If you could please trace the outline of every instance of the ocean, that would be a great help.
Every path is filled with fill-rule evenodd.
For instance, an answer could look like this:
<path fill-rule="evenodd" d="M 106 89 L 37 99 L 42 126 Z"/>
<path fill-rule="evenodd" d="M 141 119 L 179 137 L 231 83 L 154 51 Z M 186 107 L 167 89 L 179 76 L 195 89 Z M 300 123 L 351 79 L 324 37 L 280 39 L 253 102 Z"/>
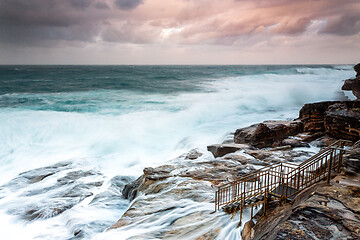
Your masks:
<path fill-rule="evenodd" d="M 74 230 L 81 225 L 83 235 L 76 237 L 86 239 L 99 238 L 107 228 L 117 221 L 130 205 L 113 186 L 133 180 L 141 174 L 144 167 L 158 166 L 194 148 L 204 152 L 209 144 L 220 143 L 238 128 L 266 120 L 287 119 L 296 118 L 303 104 L 316 101 L 337 100 L 344 97 L 340 90 L 344 79 L 353 77 L 354 73 L 351 65 L 306 65 L 262 66 L 0 66 L 0 224 L 1 234 L 12 239 L 72 239 Z M 52 175 L 39 182 L 28 174 L 34 169 L 55 165 Z M 66 206 L 63 210 L 48 215 L 43 211 L 54 203 Z M 64 195 L 80 186 L 86 192 L 81 196 Z M 78 175 L 62 185 L 59 179 L 77 171 Z M 95 204 L 96 200 L 106 193 L 113 197 L 104 197 Z M 32 185 L 29 181 L 38 182 Z"/>

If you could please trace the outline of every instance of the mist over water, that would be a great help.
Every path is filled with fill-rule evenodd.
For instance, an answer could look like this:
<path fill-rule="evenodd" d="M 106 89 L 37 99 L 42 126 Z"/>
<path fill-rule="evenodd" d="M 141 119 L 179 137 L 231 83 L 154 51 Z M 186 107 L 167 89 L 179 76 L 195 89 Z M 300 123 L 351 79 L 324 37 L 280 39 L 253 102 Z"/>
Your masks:
<path fill-rule="evenodd" d="M 23 229 L 26 234 L 18 239 L 63 239 L 70 238 L 71 232 L 79 223 L 98 222 L 90 226 L 86 238 L 98 238 L 104 230 L 121 217 L 127 206 L 126 200 L 119 198 L 115 205 L 94 205 L 91 201 L 97 193 L 106 192 L 111 185 L 113 176 L 127 176 L 136 177 L 141 174 L 144 167 L 155 166 L 165 163 L 191 149 L 198 148 L 205 153 L 207 144 L 219 143 L 231 132 L 239 128 L 265 120 L 274 119 L 288 119 L 297 118 L 299 110 L 304 103 L 339 99 L 342 80 L 353 76 L 352 66 L 342 66 L 0 66 L 0 181 L 0 228 L 9 233 L 15 229 Z M 72 162 L 71 169 L 94 171 L 102 173 L 90 176 L 94 182 L 102 180 L 103 184 L 95 189 L 92 195 L 76 203 L 72 208 L 55 217 L 28 221 L 20 218 L 11 209 L 20 208 L 24 202 L 38 201 L 26 195 L 27 192 L 35 190 L 30 187 L 12 189 L 5 184 L 24 171 L 56 164 L 60 162 Z M 47 187 L 67 173 L 67 169 L 45 182 L 43 187 Z M 42 198 L 51 198 L 51 194 L 44 192 Z M 12 201 L 21 195 L 21 201 Z"/>

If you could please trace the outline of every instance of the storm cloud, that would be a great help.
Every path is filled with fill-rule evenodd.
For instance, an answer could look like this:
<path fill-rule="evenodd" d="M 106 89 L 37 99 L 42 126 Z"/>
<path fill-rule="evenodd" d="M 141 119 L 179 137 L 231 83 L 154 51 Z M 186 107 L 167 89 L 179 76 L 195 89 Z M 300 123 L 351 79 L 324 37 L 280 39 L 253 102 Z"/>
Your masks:
<path fill-rule="evenodd" d="M 197 45 L 238 46 L 244 48 L 250 48 L 254 46 L 271 46 L 285 44 L 298 45 L 312 37 L 314 41 L 326 38 L 332 41 L 339 41 L 339 37 L 351 37 L 351 42 L 359 38 L 360 28 L 360 5 L 358 0 L 320 0 L 314 1 L 298 0 L 164 0 L 15 0 L 0 0 L 0 44 L 8 46 L 38 47 L 69 46 L 85 46 L 91 43 L 103 44 L 108 43 L 162 45 L 174 44 L 178 46 Z"/>
<path fill-rule="evenodd" d="M 125 10 L 129 10 L 134 9 L 139 5 L 143 3 L 143 0 L 115 0 L 115 3 L 120 9 Z"/>

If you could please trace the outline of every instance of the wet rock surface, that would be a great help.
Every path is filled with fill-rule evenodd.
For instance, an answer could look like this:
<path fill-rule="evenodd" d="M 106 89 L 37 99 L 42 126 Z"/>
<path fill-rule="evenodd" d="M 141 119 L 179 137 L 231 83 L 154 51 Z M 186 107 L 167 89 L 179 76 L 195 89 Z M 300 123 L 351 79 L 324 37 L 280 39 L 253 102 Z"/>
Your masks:
<path fill-rule="evenodd" d="M 359 239 L 360 235 L 360 213 L 358 205 L 360 197 L 360 177 L 341 175 L 332 180 L 330 186 L 325 183 L 317 185 L 301 193 L 295 200 L 294 205 L 288 204 L 276 208 L 265 217 L 258 217 L 258 222 L 250 229 L 254 232 L 253 237 L 247 239 Z"/>
<path fill-rule="evenodd" d="M 331 102 L 325 102 L 306 104 L 304 106 L 300 111 L 299 117 L 304 124 L 304 131 L 320 133 L 323 132 L 335 138 L 340 139 L 346 139 L 356 141 L 360 139 L 360 101 L 333 101 Z"/>
<path fill-rule="evenodd" d="M 348 101 L 340 103 L 330 105 L 325 113 L 324 125 L 326 132 L 331 136 L 342 139 L 346 139 L 356 141 L 360 139 L 360 101 Z"/>
<path fill-rule="evenodd" d="M 356 64 L 356 66 L 355 64 L 354 69 L 356 73 L 356 77 L 360 77 L 360 63 Z"/>
<path fill-rule="evenodd" d="M 353 175 L 360 174 L 360 147 L 358 144 L 351 149 L 344 155 L 344 159 L 343 163 L 344 167 L 344 171 L 348 174 Z"/>
<path fill-rule="evenodd" d="M 354 66 L 354 69 L 356 73 L 356 78 L 350 79 L 345 80 L 343 86 L 342 85 L 342 90 L 348 91 L 352 91 L 353 95 L 357 98 L 358 101 L 360 98 L 360 64 L 358 64 Z"/>
<path fill-rule="evenodd" d="M 299 120 L 295 120 L 291 121 L 265 121 L 262 123 L 249 126 L 245 128 L 237 129 L 234 135 L 234 142 L 239 144 L 246 143 L 256 147 L 263 147 L 278 146 L 286 137 L 294 135 L 303 131 L 303 123 Z"/>
<path fill-rule="evenodd" d="M 204 153 L 195 160 L 187 158 L 188 154 L 184 154 L 168 164 L 153 168 L 145 168 L 141 177 L 125 186 L 122 193 L 127 198 L 132 201 L 131 206 L 118 221 L 109 228 L 109 234 L 114 231 L 139 231 L 138 235 L 134 233 L 129 239 L 216 239 L 220 237 L 222 232 L 231 221 L 230 217 L 222 212 L 210 214 L 213 210 L 215 186 L 237 179 L 250 172 L 275 162 L 288 161 L 299 161 L 314 153 L 291 149 L 287 150 L 261 149 L 250 149 L 247 144 L 237 151 L 215 159 L 212 155 Z M 152 229 L 150 224 L 156 220 L 162 226 L 157 229 Z"/>
<path fill-rule="evenodd" d="M 330 145 L 339 138 L 358 140 L 359 118 L 358 101 L 330 101 L 317 103 L 305 104 L 299 113 L 299 118 L 291 121 L 267 121 L 236 130 L 235 135 L 229 134 L 222 144 L 209 145 L 207 149 L 212 155 L 201 152 L 197 149 L 190 151 L 169 164 L 153 168 L 145 168 L 142 175 L 135 181 L 128 183 L 122 191 L 123 196 L 131 200 L 132 204 L 124 214 L 108 231 L 140 231 L 127 239 L 219 239 L 224 228 L 229 222 L 229 217 L 220 211 L 211 216 L 215 187 L 236 179 L 261 167 L 276 163 L 285 162 L 300 163 L 319 151 L 319 149 Z M 287 204 L 273 209 L 267 217 L 256 216 L 257 223 L 251 222 L 247 223 L 242 234 L 243 239 L 360 239 L 360 233 L 360 182 L 359 173 L 360 163 L 358 150 L 353 149 L 344 158 L 344 174 L 332 180 L 330 186 L 323 183 L 314 186 L 298 195 L 293 205 Z M 155 220 L 162 226 L 155 229 L 150 228 Z M 275 201 L 271 206 L 278 206 Z M 233 140 L 228 136 L 233 136 Z"/>
<path fill-rule="evenodd" d="M 233 153 L 240 150 L 248 148 L 250 148 L 250 146 L 246 144 L 215 144 L 207 146 L 207 150 L 211 152 L 215 158 L 225 156 L 226 154 Z"/>
<path fill-rule="evenodd" d="M 327 101 L 325 102 L 321 102 L 305 104 L 301 109 L 299 113 L 299 117 L 303 123 L 304 125 L 304 131 L 307 132 L 324 132 L 325 128 L 324 123 L 325 113 L 329 106 L 334 105 L 332 104 L 340 103 L 340 101 Z"/>
<path fill-rule="evenodd" d="M 2 185 L 3 193 L 1 194 L 8 194 L 4 191 L 9 190 L 13 193 L 18 194 L 18 198 L 13 202 L 14 208 L 8 208 L 8 213 L 19 216 L 25 220 L 30 221 L 41 218 L 50 218 L 58 215 L 71 208 L 86 198 L 93 195 L 93 190 L 101 186 L 103 182 L 101 173 L 90 170 L 86 171 L 82 170 L 78 170 L 72 171 L 72 163 L 60 163 L 51 166 L 32 170 L 19 174 L 20 175 L 3 186 Z M 44 186 L 44 181 L 52 181 L 53 184 Z M 32 201 L 30 199 L 39 199 L 40 200 Z"/>
<path fill-rule="evenodd" d="M 68 228 L 69 234 L 69 239 L 88 239 L 94 232 L 102 232 L 112 224 L 114 220 L 102 219 L 82 219 L 81 223 L 74 213 L 82 210 L 81 204 L 86 204 L 90 210 L 99 208 L 103 209 L 125 209 L 129 203 L 122 195 L 122 190 L 126 184 L 135 180 L 131 177 L 123 176 L 116 176 L 105 182 L 104 176 L 100 172 L 89 169 L 82 165 L 78 165 L 70 162 L 63 162 L 57 164 L 24 172 L 18 175 L 17 177 L 0 187 L 0 207 L 6 206 L 7 213 L 16 217 L 19 221 L 23 221 L 29 224 L 39 221 L 46 222 L 47 219 L 65 216 L 67 220 L 65 228 Z M 72 211 L 71 214 L 66 215 L 68 211 Z"/>
<path fill-rule="evenodd" d="M 242 234 L 245 239 L 360 239 L 360 146 L 355 146 L 350 148 L 344 158 L 344 165 L 342 173 L 331 180 L 330 184 L 323 182 L 303 191 L 297 196 L 292 204 L 290 203 L 281 206 L 274 204 L 267 216 L 263 216 L 259 214 L 255 217 L 258 223 L 254 224 L 252 223 L 246 224 Z"/>

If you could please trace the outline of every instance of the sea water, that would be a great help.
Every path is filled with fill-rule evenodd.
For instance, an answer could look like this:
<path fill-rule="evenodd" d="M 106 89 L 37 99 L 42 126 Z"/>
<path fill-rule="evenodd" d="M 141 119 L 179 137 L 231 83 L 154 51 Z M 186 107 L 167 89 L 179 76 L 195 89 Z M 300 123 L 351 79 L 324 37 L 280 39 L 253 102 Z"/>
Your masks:
<path fill-rule="evenodd" d="M 112 224 L 116 222 L 130 204 L 120 196 L 116 204 L 91 205 L 95 195 L 107 191 L 114 176 L 129 176 L 133 178 L 141 175 L 143 168 L 162 164 L 194 148 L 206 153 L 206 145 L 220 143 L 232 132 L 239 128 L 265 120 L 276 119 L 292 119 L 298 117 L 298 112 L 302 105 L 309 102 L 344 99 L 344 95 L 340 90 L 344 80 L 354 76 L 352 67 L 348 65 L 332 65 L 290 66 L 0 66 L 0 227 L 2 235 L 12 239 L 70 239 L 76 226 L 81 223 L 87 224 L 85 239 L 97 238 Z M 31 185 L 12 189 L 7 183 L 23 172 L 64 162 L 72 162 L 71 170 L 94 171 L 100 173 L 93 178 L 101 179 L 102 185 L 94 189 L 90 197 L 86 197 L 64 212 L 54 217 L 38 218 L 29 220 L 19 217 L 25 203 L 34 204 L 52 197 L 47 191 L 35 196 L 27 193 L 34 191 Z M 45 189 L 57 180 L 50 177 L 41 183 Z"/>

